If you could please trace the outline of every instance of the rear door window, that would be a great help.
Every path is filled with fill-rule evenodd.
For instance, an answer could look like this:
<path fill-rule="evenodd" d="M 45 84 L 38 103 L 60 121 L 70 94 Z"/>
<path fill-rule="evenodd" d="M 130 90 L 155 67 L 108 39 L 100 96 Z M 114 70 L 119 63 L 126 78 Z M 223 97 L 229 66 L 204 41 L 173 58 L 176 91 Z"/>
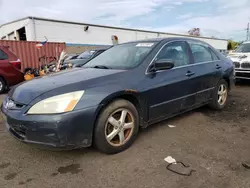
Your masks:
<path fill-rule="evenodd" d="M 218 56 L 216 55 L 214 51 L 210 48 L 209 48 L 212 55 L 214 61 L 219 60 Z"/>
<path fill-rule="evenodd" d="M 8 55 L 3 51 L 0 49 L 0 60 L 7 60 L 8 59 Z"/>
<path fill-rule="evenodd" d="M 213 61 L 213 57 L 210 50 L 205 46 L 201 44 L 197 44 L 191 43 L 190 45 L 191 51 L 193 55 L 194 59 L 194 63 L 199 63 Z"/>

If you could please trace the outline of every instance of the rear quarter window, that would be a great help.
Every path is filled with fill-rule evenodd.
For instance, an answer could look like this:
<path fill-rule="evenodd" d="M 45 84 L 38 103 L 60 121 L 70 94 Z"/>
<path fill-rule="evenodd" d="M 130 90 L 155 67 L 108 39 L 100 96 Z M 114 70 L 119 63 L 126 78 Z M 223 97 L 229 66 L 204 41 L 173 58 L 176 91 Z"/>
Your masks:
<path fill-rule="evenodd" d="M 8 55 L 2 50 L 0 48 L 0 60 L 7 60 L 8 59 Z"/>
<path fill-rule="evenodd" d="M 190 46 L 194 59 L 194 63 L 198 63 L 207 62 L 213 61 L 213 58 L 211 52 L 208 48 L 209 47 L 202 45 L 204 44 L 195 43 L 191 43 Z"/>

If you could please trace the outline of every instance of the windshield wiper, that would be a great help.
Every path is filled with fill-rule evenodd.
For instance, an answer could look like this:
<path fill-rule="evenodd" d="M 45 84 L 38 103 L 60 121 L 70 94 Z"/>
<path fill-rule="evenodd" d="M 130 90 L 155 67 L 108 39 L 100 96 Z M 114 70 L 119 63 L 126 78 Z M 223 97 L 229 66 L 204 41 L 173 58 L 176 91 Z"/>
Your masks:
<path fill-rule="evenodd" d="M 105 69 L 110 69 L 110 68 L 104 65 L 97 65 L 93 67 L 90 68 L 92 68 Z"/>

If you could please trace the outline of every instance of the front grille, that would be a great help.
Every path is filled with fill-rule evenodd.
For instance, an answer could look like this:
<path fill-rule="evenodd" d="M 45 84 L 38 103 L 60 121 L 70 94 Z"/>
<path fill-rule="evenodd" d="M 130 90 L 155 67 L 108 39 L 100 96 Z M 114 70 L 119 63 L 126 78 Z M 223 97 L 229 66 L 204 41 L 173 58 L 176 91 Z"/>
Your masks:
<path fill-rule="evenodd" d="M 233 63 L 235 67 L 236 68 L 240 68 L 240 63 L 238 62 L 233 62 Z"/>
<path fill-rule="evenodd" d="M 241 68 L 250 68 L 250 63 L 242 63 L 241 66 Z"/>

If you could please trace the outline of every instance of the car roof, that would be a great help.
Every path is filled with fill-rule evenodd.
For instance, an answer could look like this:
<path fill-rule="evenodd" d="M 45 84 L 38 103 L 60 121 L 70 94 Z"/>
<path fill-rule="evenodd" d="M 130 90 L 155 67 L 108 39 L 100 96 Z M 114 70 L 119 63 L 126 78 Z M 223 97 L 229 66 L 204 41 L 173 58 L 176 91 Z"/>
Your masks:
<path fill-rule="evenodd" d="M 157 38 L 147 39 L 134 41 L 128 42 L 127 43 L 143 42 L 159 42 L 164 41 L 166 42 L 174 40 L 184 40 L 195 41 L 205 43 L 207 42 L 201 41 L 202 40 L 186 37 L 168 37 L 166 38 Z"/>
<path fill-rule="evenodd" d="M 130 43 L 143 42 L 159 42 L 164 40 L 167 38 L 153 38 L 149 39 L 137 40 L 128 42 L 126 43 Z"/>

